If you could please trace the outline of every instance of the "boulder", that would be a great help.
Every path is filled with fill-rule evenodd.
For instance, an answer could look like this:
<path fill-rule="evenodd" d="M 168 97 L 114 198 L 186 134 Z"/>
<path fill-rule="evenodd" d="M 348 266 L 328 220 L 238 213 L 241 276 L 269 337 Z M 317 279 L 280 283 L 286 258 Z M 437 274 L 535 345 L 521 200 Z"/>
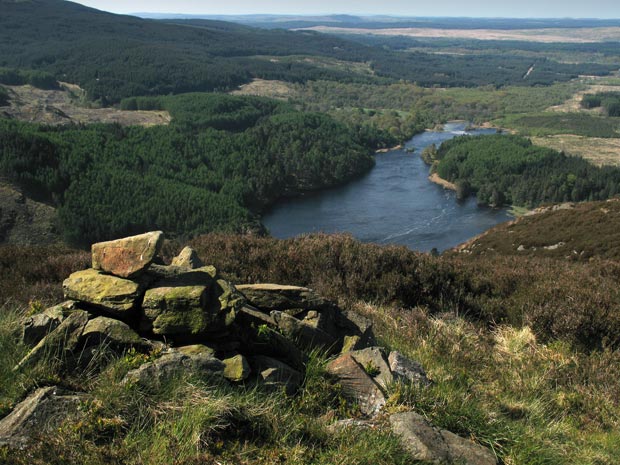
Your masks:
<path fill-rule="evenodd" d="M 223 376 L 227 379 L 234 382 L 239 382 L 243 381 L 249 377 L 251 370 L 251 368 L 247 360 L 243 355 L 238 354 L 234 356 L 223 360 L 225 368 L 224 369 Z"/>
<path fill-rule="evenodd" d="M 278 360 L 265 356 L 255 356 L 250 359 L 250 363 L 253 371 L 258 374 L 258 378 L 264 388 L 270 391 L 277 391 L 284 390 L 287 395 L 294 395 L 300 387 L 303 380 L 302 374 L 284 363 Z"/>
<path fill-rule="evenodd" d="M 76 310 L 66 317 L 62 323 L 39 342 L 19 363 L 14 369 L 14 371 L 37 363 L 45 359 L 48 363 L 59 363 L 62 368 L 70 365 L 75 356 L 79 356 L 78 346 L 81 339 L 82 333 L 89 320 L 89 314 L 81 310 Z"/>
<path fill-rule="evenodd" d="M 112 241 L 97 243 L 92 245 L 92 268 L 99 270 L 124 278 L 132 277 L 137 275 L 148 267 L 153 261 L 160 250 L 163 243 L 163 233 L 160 231 L 156 231 Z"/>
<path fill-rule="evenodd" d="M 383 348 L 379 347 L 371 347 L 364 349 L 350 352 L 349 355 L 358 363 L 363 367 L 367 374 L 371 376 L 376 383 L 384 390 L 392 383 L 395 381 L 387 361 L 387 357 Z"/>
<path fill-rule="evenodd" d="M 237 289 L 244 294 L 250 304 L 267 313 L 274 310 L 286 312 L 295 315 L 306 310 L 329 310 L 336 307 L 333 303 L 323 298 L 310 289 L 303 287 L 274 284 L 249 284 L 237 286 Z"/>
<path fill-rule="evenodd" d="M 427 386 L 431 384 L 431 382 L 428 378 L 422 365 L 417 362 L 410 359 L 399 352 L 393 350 L 389 355 L 388 360 L 390 368 L 395 378 L 404 381 L 416 384 L 420 386 Z"/>
<path fill-rule="evenodd" d="M 135 384 L 143 387 L 157 389 L 176 378 L 194 375 L 221 378 L 224 370 L 224 364 L 212 355 L 214 353 L 207 347 L 203 346 L 204 350 L 200 351 L 198 346 L 193 346 L 188 350 L 175 350 L 162 356 L 156 360 L 143 364 L 138 368 L 128 372 L 122 382 L 126 384 Z"/>
<path fill-rule="evenodd" d="M 327 372 L 338 379 L 345 397 L 359 406 L 361 412 L 366 415 L 371 416 L 379 412 L 386 402 L 386 399 L 379 385 L 369 376 L 361 365 L 349 354 L 343 354 L 327 365 Z"/>
<path fill-rule="evenodd" d="M 0 421 L 0 447 L 5 446 L 12 448 L 25 448 L 31 440 L 43 434 L 54 432 L 66 420 L 71 417 L 77 417 L 80 413 L 79 407 L 88 398 L 87 394 L 66 392 L 55 386 L 38 389 L 16 406 L 12 412 Z"/>
<path fill-rule="evenodd" d="M 128 325 L 121 321 L 105 317 L 97 317 L 87 322 L 83 330 L 81 337 L 81 346 L 88 347 L 98 345 L 103 345 L 111 348 L 117 351 L 122 351 L 134 348 L 145 350 L 149 348 L 149 344 L 145 341 L 133 330 Z"/>
<path fill-rule="evenodd" d="M 328 352 L 332 352 L 336 350 L 338 343 L 337 339 L 319 328 L 309 325 L 286 313 L 278 311 L 272 311 L 271 316 L 276 323 L 278 328 L 282 333 L 285 336 L 301 346 L 302 348 L 310 350 L 317 348 Z"/>
<path fill-rule="evenodd" d="M 142 306 L 143 314 L 141 329 L 151 331 L 155 334 L 168 336 L 189 337 L 212 332 L 219 331 L 233 323 L 237 312 L 245 303 L 243 296 L 237 292 L 234 286 L 226 281 L 218 278 L 214 267 L 205 267 L 179 273 L 158 281 L 146 291 Z"/>
<path fill-rule="evenodd" d="M 458 436 L 451 432 L 434 427 L 422 416 L 413 412 L 406 412 L 392 415 L 390 421 L 392 431 L 401 438 L 403 445 L 409 452 L 413 460 L 440 464 L 449 463 L 457 463 L 467 465 L 496 465 L 497 461 L 495 455 L 488 449 L 467 439 Z"/>
<path fill-rule="evenodd" d="M 106 274 L 93 269 L 88 269 L 72 273 L 63 283 L 63 287 L 65 298 L 83 302 L 99 309 L 113 316 L 125 319 L 130 318 L 134 315 L 142 297 L 142 287 L 140 283 Z"/>
<path fill-rule="evenodd" d="M 204 266 L 203 262 L 199 259 L 197 252 L 192 248 L 187 246 L 179 253 L 180 254 L 172 259 L 171 265 L 174 266 L 192 269 L 200 268 Z"/>
<path fill-rule="evenodd" d="M 21 341 L 26 345 L 34 346 L 44 337 L 61 324 L 65 317 L 65 313 L 71 310 L 75 310 L 76 306 L 74 301 L 68 301 L 61 304 L 48 308 L 42 312 L 25 318 L 22 321 Z"/>

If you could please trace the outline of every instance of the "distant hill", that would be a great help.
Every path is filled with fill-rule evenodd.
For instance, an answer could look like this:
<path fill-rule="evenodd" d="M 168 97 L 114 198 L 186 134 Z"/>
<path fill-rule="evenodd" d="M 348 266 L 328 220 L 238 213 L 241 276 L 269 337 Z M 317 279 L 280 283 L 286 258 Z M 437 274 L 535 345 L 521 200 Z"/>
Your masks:
<path fill-rule="evenodd" d="M 414 81 L 423 86 L 538 85 L 569 80 L 580 74 L 607 74 L 613 67 L 600 65 L 570 65 L 543 59 L 536 59 L 536 74 L 525 82 L 522 77 L 532 65 L 532 58 L 513 56 L 482 56 L 477 58 L 420 53 L 401 53 L 375 46 L 358 43 L 331 35 L 308 31 L 288 32 L 284 23 L 272 30 L 255 28 L 235 23 L 201 19 L 172 19 L 161 21 L 106 13 L 64 0 L 0 0 L 0 67 L 33 69 L 50 73 L 60 80 L 80 85 L 91 100 L 98 100 L 105 105 L 115 103 L 128 96 L 173 94 L 200 91 L 228 91 L 256 78 L 292 82 L 305 82 L 309 80 L 333 80 L 341 82 L 388 83 L 398 80 Z M 325 57 L 338 62 L 339 66 L 325 66 L 306 57 Z M 328 19 L 341 24 L 356 24 L 356 17 L 338 16 Z M 372 70 L 372 74 L 357 72 L 355 66 L 345 66 L 349 62 L 363 63 Z"/>
<path fill-rule="evenodd" d="M 476 256 L 492 256 L 497 255 L 531 257 L 546 257 L 566 259 L 573 261 L 587 261 L 593 258 L 616 260 L 620 259 L 620 199 L 613 199 L 608 201 L 565 204 L 537 209 L 534 214 L 523 216 L 514 221 L 499 225 L 458 247 L 458 252 Z"/>

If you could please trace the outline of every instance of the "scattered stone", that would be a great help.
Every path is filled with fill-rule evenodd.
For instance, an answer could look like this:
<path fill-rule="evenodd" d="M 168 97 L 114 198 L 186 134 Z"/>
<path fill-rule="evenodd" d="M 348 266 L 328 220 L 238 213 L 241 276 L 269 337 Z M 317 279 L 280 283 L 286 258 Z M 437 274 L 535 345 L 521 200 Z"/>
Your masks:
<path fill-rule="evenodd" d="M 38 389 L 23 401 L 17 405 L 11 413 L 0 421 L 0 446 L 7 446 L 11 448 L 25 448 L 32 439 L 45 433 L 51 433 L 70 417 L 79 415 L 79 405 L 89 397 L 85 394 L 65 392 L 61 388 L 54 386 Z"/>
<path fill-rule="evenodd" d="M 65 298 L 83 302 L 102 310 L 114 316 L 125 319 L 131 317 L 137 308 L 142 295 L 142 286 L 137 282 L 105 274 L 96 270 L 88 269 L 73 273 L 63 283 L 63 287 Z"/>
<path fill-rule="evenodd" d="M 327 310 L 335 308 L 334 304 L 318 295 L 313 290 L 304 287 L 273 284 L 249 284 L 237 286 L 237 289 L 244 294 L 250 304 L 267 313 L 274 310 L 286 312 L 295 315 L 305 310 Z"/>
<path fill-rule="evenodd" d="M 87 312 L 80 310 L 76 310 L 63 320 L 61 324 L 38 343 L 19 363 L 13 370 L 18 370 L 26 366 L 35 364 L 45 359 L 48 363 L 58 363 L 61 367 L 66 365 L 73 359 L 74 355 L 78 353 L 77 348 L 84 328 L 88 322 L 89 316 Z"/>
<path fill-rule="evenodd" d="M 193 248 L 186 246 L 179 254 L 178 256 L 174 257 L 171 263 L 172 266 L 184 267 L 185 268 L 196 269 L 205 266 L 198 256 L 197 252 Z"/>
<path fill-rule="evenodd" d="M 376 427 L 371 421 L 366 420 L 362 420 L 349 418 L 337 421 L 333 423 L 327 427 L 327 431 L 331 433 L 339 433 L 345 430 L 353 428 L 362 428 L 366 429 Z"/>
<path fill-rule="evenodd" d="M 349 354 L 343 354 L 333 361 L 327 366 L 327 372 L 338 379 L 342 387 L 344 395 L 350 400 L 358 404 L 361 412 L 366 415 L 371 416 L 379 412 L 386 402 L 385 396 L 377 383 L 370 377 L 359 363 Z"/>
<path fill-rule="evenodd" d="M 384 349 L 380 347 L 372 347 L 364 349 L 350 352 L 349 355 L 358 363 L 359 363 L 369 376 L 384 390 L 395 381 L 390 369 Z"/>
<path fill-rule="evenodd" d="M 249 377 L 251 370 L 251 368 L 246 358 L 242 355 L 239 354 L 232 357 L 222 360 L 225 366 L 223 376 L 227 379 L 234 382 L 239 382 L 243 381 Z"/>
<path fill-rule="evenodd" d="M 156 231 L 112 241 L 97 243 L 92 245 L 92 268 L 106 272 L 124 278 L 135 276 L 144 270 L 151 264 L 158 253 L 163 243 L 163 233 L 160 231 Z"/>
<path fill-rule="evenodd" d="M 469 440 L 460 437 L 446 430 L 442 430 L 433 426 L 422 416 L 413 412 L 407 412 L 391 415 L 390 421 L 393 432 L 401 438 L 403 445 L 411 454 L 413 460 L 435 463 L 461 463 L 467 465 L 496 465 L 497 461 L 493 453 L 488 449 Z"/>
<path fill-rule="evenodd" d="M 395 378 L 422 386 L 427 386 L 431 384 L 431 382 L 428 378 L 424 369 L 421 364 L 408 358 L 399 352 L 393 350 L 389 355 L 388 360 L 390 368 Z"/>
<path fill-rule="evenodd" d="M 262 385 L 268 390 L 275 391 L 284 390 L 286 394 L 290 396 L 295 394 L 303 381 L 302 374 L 284 363 L 278 360 L 265 356 L 255 356 L 250 359 L 250 363 L 253 371 L 257 373 Z"/>

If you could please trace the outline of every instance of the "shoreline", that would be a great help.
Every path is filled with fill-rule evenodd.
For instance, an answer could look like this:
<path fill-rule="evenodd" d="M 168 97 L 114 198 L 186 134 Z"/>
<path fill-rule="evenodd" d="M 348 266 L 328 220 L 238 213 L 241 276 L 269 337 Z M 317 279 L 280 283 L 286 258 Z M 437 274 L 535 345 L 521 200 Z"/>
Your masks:
<path fill-rule="evenodd" d="M 378 154 L 387 153 L 393 150 L 398 150 L 403 148 L 403 147 L 402 143 L 391 148 L 376 149 L 375 154 Z"/>
<path fill-rule="evenodd" d="M 442 178 L 436 173 L 433 173 L 429 175 L 428 179 L 433 183 L 441 186 L 445 189 L 455 191 L 457 191 L 457 188 L 455 184 L 448 181 Z"/>

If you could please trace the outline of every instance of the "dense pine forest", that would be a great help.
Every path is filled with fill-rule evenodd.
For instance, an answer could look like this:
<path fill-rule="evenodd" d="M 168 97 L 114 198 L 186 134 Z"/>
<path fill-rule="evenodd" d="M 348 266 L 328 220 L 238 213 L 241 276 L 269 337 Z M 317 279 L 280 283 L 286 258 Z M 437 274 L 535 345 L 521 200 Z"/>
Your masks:
<path fill-rule="evenodd" d="M 266 99 L 209 94 L 188 94 L 151 100 L 149 104 L 168 109 L 173 117 L 172 125 L 147 128 L 112 125 L 68 126 L 55 128 L 0 119 L 0 175 L 24 188 L 32 197 L 58 205 L 63 231 L 68 242 L 81 244 L 155 228 L 185 236 L 216 230 L 241 231 L 261 229 L 256 213 L 279 197 L 338 184 L 369 169 L 374 164 L 368 149 L 353 130 L 322 114 L 297 112 L 287 105 Z"/>
<path fill-rule="evenodd" d="M 534 146 L 529 139 L 511 135 L 492 135 L 490 136 L 464 136 L 448 141 L 441 145 L 434 156 L 436 160 L 435 168 L 439 176 L 457 185 L 461 196 L 476 194 L 479 203 L 496 206 L 511 204 L 532 208 L 544 203 L 553 203 L 569 201 L 602 200 L 612 197 L 619 193 L 620 185 L 620 169 L 612 167 L 597 167 L 582 158 L 569 156 L 547 148 Z"/>

